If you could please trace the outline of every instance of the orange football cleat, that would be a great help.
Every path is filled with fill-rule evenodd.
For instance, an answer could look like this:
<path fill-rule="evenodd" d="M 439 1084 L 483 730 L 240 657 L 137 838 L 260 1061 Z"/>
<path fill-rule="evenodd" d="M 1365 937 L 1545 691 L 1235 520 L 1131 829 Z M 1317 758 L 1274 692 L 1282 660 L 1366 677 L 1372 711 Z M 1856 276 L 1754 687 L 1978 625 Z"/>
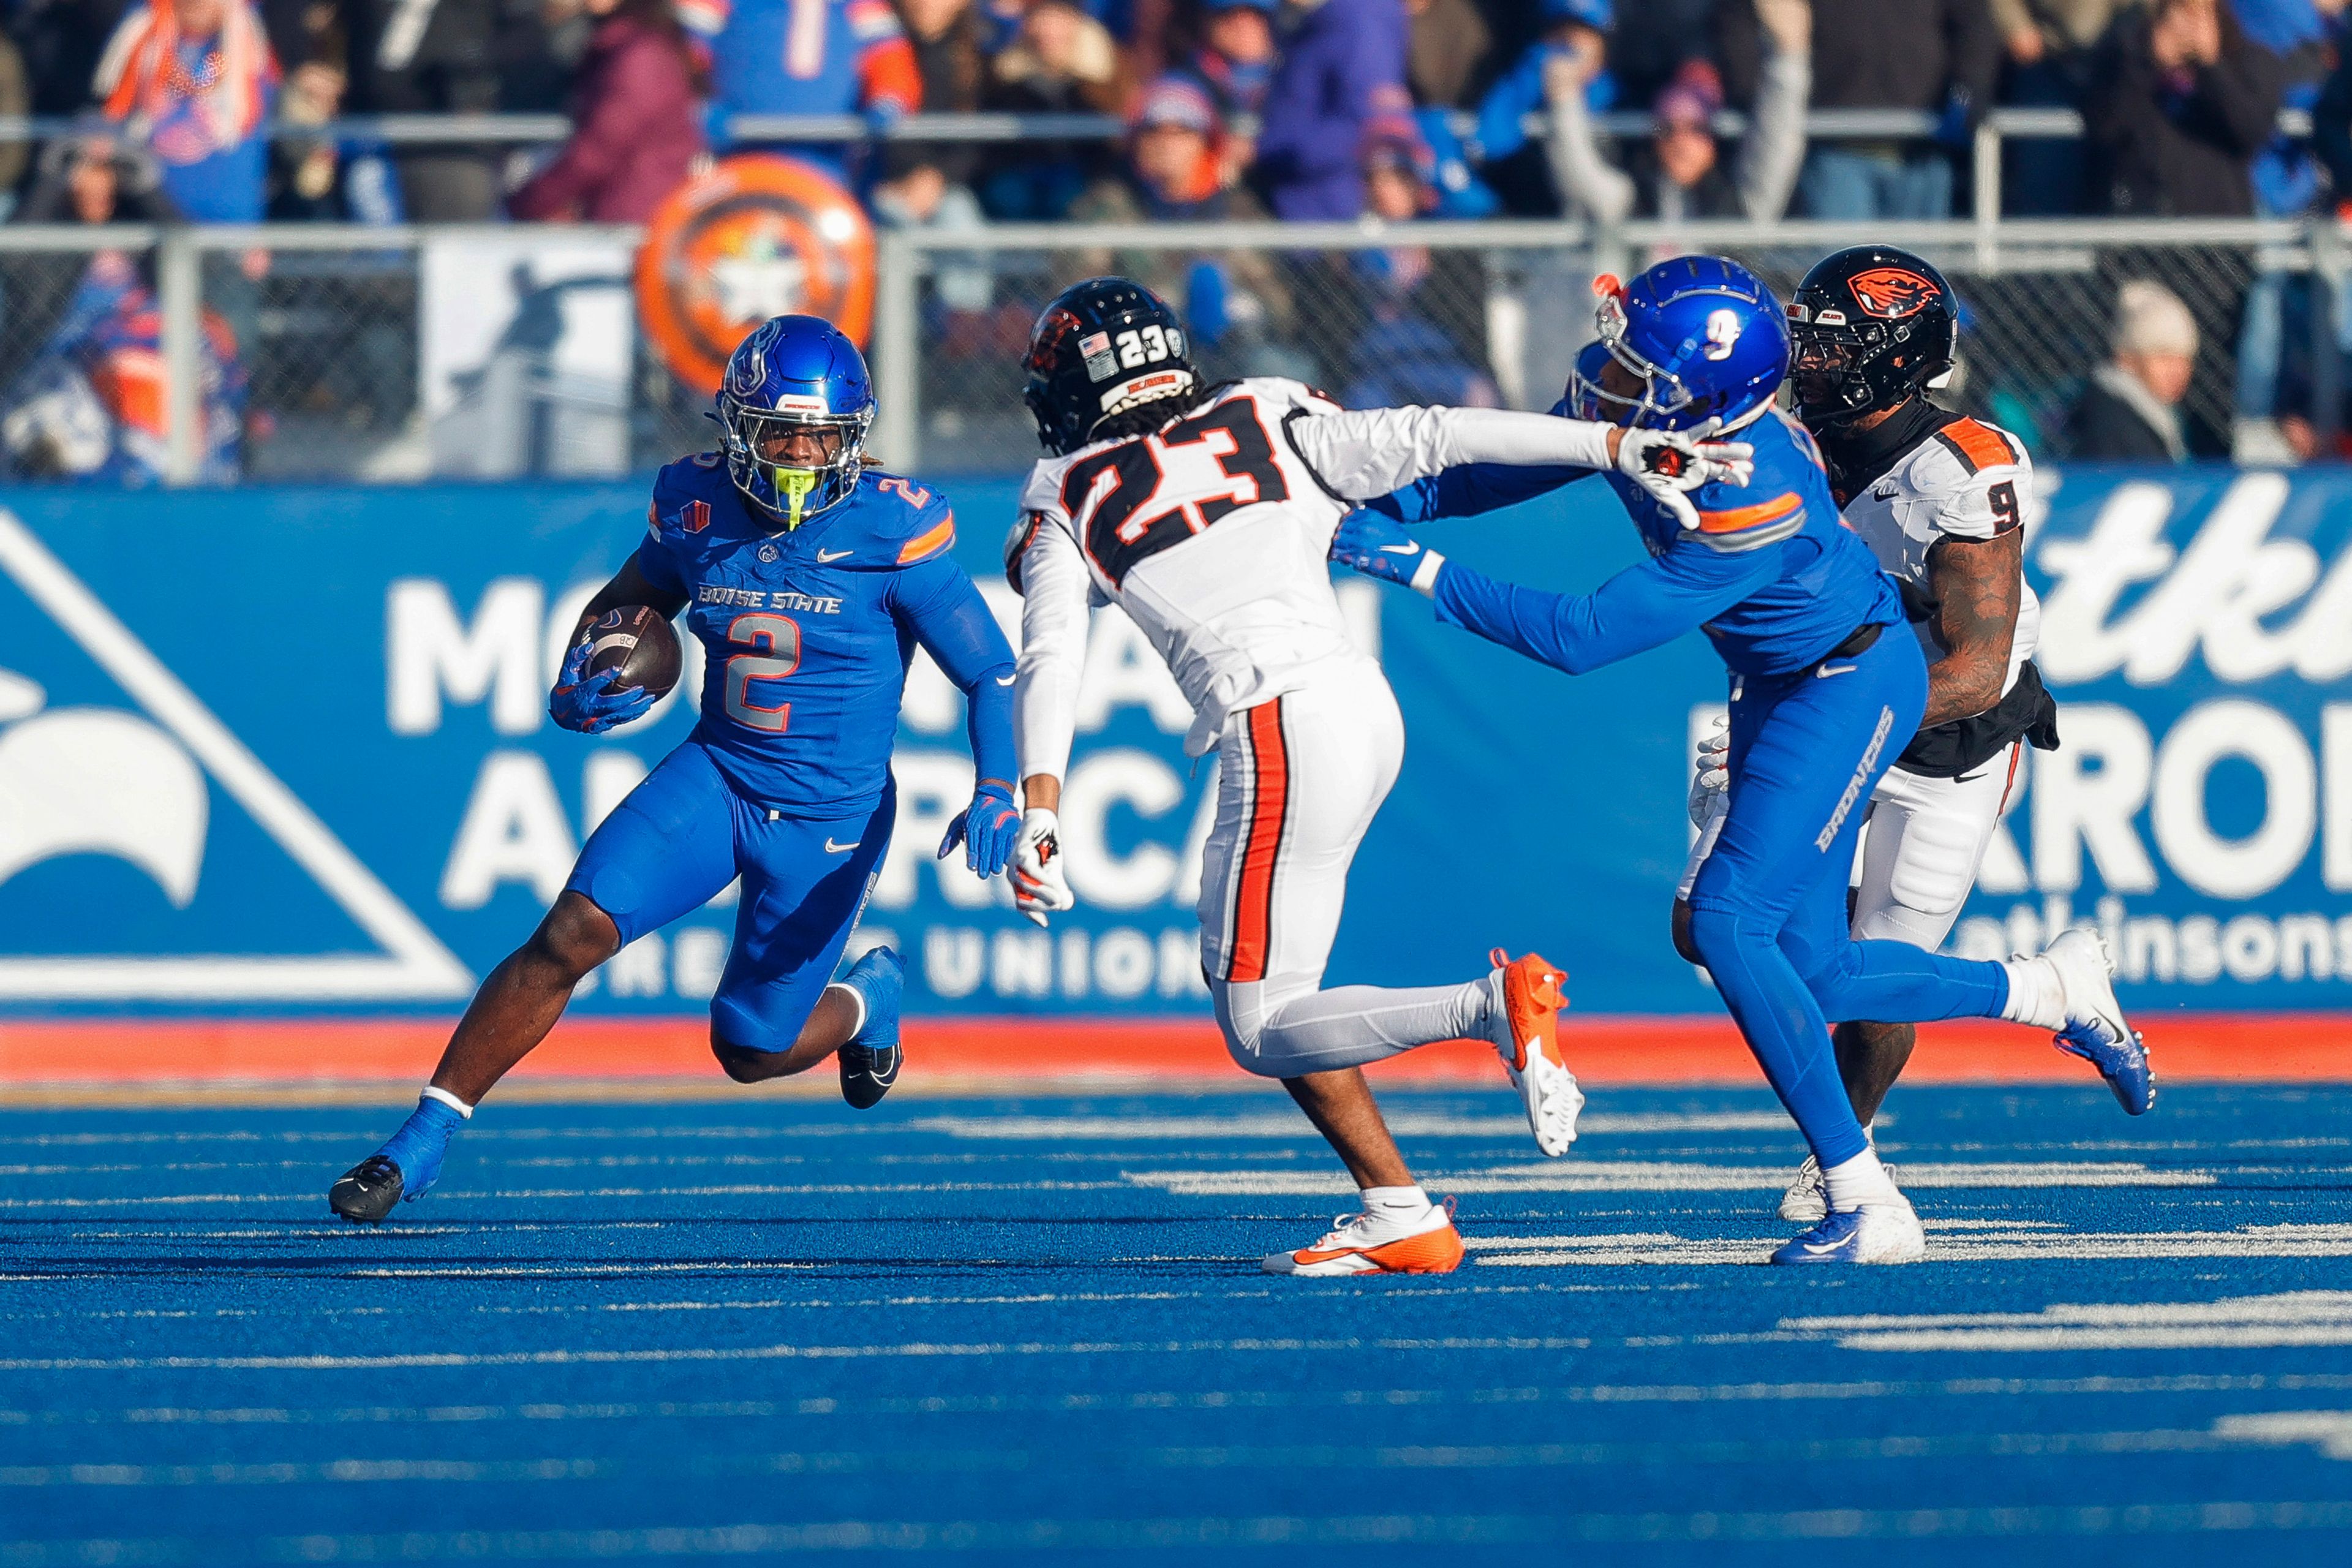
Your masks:
<path fill-rule="evenodd" d="M 1261 1262 L 1265 1272 L 1315 1277 L 1332 1277 L 1378 1272 L 1408 1273 L 1446 1273 L 1457 1268 L 1465 1253 L 1463 1240 L 1452 1222 L 1453 1199 L 1431 1205 L 1423 1216 L 1402 1223 L 1364 1213 L 1336 1218 L 1333 1229 L 1311 1247 L 1267 1256 Z"/>
<path fill-rule="evenodd" d="M 1568 1005 L 1562 989 L 1566 974 L 1535 953 L 1511 961 L 1499 947 L 1491 952 L 1496 1005 L 1490 1010 L 1491 1037 L 1514 1087 L 1519 1089 L 1538 1149 L 1553 1158 L 1564 1154 L 1575 1141 L 1576 1121 L 1585 1100 L 1566 1063 L 1559 1041 L 1558 1015 Z"/>

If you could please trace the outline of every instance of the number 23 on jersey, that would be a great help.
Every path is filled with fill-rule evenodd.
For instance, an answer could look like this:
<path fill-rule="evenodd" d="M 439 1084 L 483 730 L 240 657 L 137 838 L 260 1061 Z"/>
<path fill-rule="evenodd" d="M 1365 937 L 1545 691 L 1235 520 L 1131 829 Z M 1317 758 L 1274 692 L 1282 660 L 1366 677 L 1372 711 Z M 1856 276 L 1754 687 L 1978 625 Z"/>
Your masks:
<path fill-rule="evenodd" d="M 1270 437 L 1252 398 L 1236 397 L 1153 434 L 1124 441 L 1080 458 L 1065 474 L 1060 498 L 1092 563 L 1116 586 L 1138 563 L 1207 528 L 1239 507 L 1288 500 L 1289 489 L 1276 463 Z M 1197 461 L 1196 454 L 1214 458 L 1214 470 Z"/>

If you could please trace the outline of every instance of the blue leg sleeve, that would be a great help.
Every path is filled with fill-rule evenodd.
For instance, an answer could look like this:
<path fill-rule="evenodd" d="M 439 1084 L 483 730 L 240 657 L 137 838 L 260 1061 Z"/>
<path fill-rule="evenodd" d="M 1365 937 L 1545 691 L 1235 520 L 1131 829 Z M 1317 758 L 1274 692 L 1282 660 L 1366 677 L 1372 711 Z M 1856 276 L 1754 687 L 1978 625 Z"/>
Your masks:
<path fill-rule="evenodd" d="M 1871 788 L 1915 729 L 1927 695 L 1925 664 L 1915 641 L 1898 629 L 1856 658 L 1835 661 L 1829 673 L 1738 683 L 1731 705 L 1731 802 L 1721 837 L 1692 888 L 1693 941 L 1759 1064 L 1825 1167 L 1860 1153 L 1865 1142 L 1837 1072 L 1823 1007 L 1801 968 L 1827 972 L 1845 962 L 1844 881 Z"/>

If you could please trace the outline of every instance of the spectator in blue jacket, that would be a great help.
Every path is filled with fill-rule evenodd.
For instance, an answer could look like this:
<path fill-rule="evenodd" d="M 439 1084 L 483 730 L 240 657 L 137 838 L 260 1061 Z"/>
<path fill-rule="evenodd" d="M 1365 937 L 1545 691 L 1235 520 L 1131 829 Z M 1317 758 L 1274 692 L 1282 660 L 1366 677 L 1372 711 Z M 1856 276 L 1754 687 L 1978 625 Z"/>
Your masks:
<path fill-rule="evenodd" d="M 1362 154 L 1368 129 L 1380 115 L 1410 114 L 1412 104 L 1405 79 L 1409 29 L 1402 0 L 1298 0 L 1299 21 L 1286 42 L 1265 104 L 1254 177 L 1276 216 L 1292 221 L 1349 220 L 1365 210 Z"/>
<path fill-rule="evenodd" d="M 1573 59 L 1577 68 L 1570 75 L 1583 82 L 1583 106 L 1593 113 L 1607 110 L 1616 102 L 1616 83 L 1606 67 L 1607 37 L 1614 25 L 1614 0 L 1540 0 L 1545 30 L 1486 93 L 1479 107 L 1471 151 L 1482 162 L 1495 163 L 1514 155 L 1531 142 L 1525 126 L 1528 115 L 1549 106 L 1547 79 L 1562 79 L 1560 71 L 1549 69 L 1554 59 Z"/>

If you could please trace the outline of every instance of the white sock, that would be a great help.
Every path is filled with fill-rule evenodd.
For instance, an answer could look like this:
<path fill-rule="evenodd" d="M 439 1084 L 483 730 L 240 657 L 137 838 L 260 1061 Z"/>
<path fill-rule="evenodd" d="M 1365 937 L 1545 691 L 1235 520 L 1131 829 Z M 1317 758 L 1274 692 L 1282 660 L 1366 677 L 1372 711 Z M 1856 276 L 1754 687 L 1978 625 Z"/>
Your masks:
<path fill-rule="evenodd" d="M 2063 1028 L 2067 1021 L 2063 984 L 2053 964 L 2042 956 L 2000 961 L 2010 984 L 2001 1016 L 2006 1020 L 2055 1032 Z"/>
<path fill-rule="evenodd" d="M 474 1113 L 474 1107 L 465 1102 L 449 1091 L 434 1086 L 427 1086 L 422 1091 L 422 1097 L 435 1100 L 457 1111 L 462 1118 L 469 1120 Z"/>
<path fill-rule="evenodd" d="M 1847 1212 L 1869 1204 L 1893 1202 L 1898 1194 L 1874 1149 L 1867 1148 L 1861 1153 L 1822 1171 L 1828 1208 L 1833 1212 Z"/>
<path fill-rule="evenodd" d="M 856 1008 L 856 1020 L 850 1032 L 850 1038 L 854 1039 L 863 1029 L 866 1017 L 866 1005 L 863 994 L 855 987 L 835 982 L 827 986 L 827 992 L 837 990 L 842 992 L 851 999 Z"/>
<path fill-rule="evenodd" d="M 1364 1188 L 1361 1194 L 1365 1214 L 1377 1220 L 1409 1221 L 1422 1217 L 1432 1205 L 1423 1186 L 1414 1185 Z"/>

